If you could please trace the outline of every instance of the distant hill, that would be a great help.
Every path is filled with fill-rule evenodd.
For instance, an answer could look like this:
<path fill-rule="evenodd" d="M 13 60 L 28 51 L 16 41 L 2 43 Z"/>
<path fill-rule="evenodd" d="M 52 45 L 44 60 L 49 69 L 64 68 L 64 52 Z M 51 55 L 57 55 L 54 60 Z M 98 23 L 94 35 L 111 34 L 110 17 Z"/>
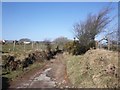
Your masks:
<path fill-rule="evenodd" d="M 31 42 L 31 40 L 27 38 L 23 38 L 18 41 L 22 42 Z"/>

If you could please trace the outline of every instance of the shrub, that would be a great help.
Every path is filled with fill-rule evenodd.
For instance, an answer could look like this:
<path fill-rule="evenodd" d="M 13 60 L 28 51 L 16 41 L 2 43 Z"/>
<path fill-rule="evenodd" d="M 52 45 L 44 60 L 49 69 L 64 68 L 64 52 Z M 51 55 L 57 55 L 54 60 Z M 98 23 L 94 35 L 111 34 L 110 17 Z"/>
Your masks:
<path fill-rule="evenodd" d="M 80 41 L 73 41 L 66 43 L 64 47 L 64 50 L 68 52 L 70 53 L 68 54 L 77 55 L 83 54 L 91 48 L 95 47 L 95 41 L 91 41 L 88 45 L 83 45 L 80 43 L 78 42 Z"/>

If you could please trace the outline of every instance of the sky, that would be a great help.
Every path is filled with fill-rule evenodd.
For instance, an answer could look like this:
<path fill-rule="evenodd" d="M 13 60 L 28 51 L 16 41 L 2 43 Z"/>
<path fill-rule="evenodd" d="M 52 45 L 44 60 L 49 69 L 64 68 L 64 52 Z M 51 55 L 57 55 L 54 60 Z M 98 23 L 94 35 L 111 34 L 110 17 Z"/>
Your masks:
<path fill-rule="evenodd" d="M 47 39 L 52 40 L 53 40 L 58 37 L 62 37 L 63 36 L 68 38 L 69 39 L 73 39 L 74 36 L 73 31 L 73 25 L 78 22 L 81 21 L 85 21 L 86 18 L 89 13 L 93 13 L 94 14 L 98 13 L 101 9 L 109 5 L 111 3 L 107 2 L 105 3 L 95 2 L 85 2 L 87 3 L 81 2 L 75 2 L 77 3 L 69 2 L 10 2 L 3 2 L 2 5 L 2 39 L 13 40 L 18 40 L 22 38 L 30 38 L 28 39 L 39 41 Z M 117 3 L 112 3 L 111 6 L 115 8 L 109 15 L 110 17 L 116 15 L 117 15 L 118 10 L 117 5 Z M 114 22 L 108 27 L 110 27 L 114 26 L 115 22 Z"/>

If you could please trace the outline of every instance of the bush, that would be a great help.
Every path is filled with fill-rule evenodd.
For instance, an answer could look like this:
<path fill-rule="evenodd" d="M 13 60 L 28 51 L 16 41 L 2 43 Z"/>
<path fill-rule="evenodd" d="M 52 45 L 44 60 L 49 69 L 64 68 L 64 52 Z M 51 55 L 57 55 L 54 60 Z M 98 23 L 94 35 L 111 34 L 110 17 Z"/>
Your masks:
<path fill-rule="evenodd" d="M 80 43 L 78 42 L 80 41 L 73 41 L 66 43 L 64 47 L 64 50 L 68 52 L 70 53 L 68 54 L 77 55 L 83 54 L 91 48 L 95 47 L 95 41 L 90 42 L 89 45 L 83 45 Z"/>
<path fill-rule="evenodd" d="M 72 53 L 73 43 L 72 41 L 67 43 L 64 45 L 64 51 L 66 51 L 70 53 L 68 54 Z"/>
<path fill-rule="evenodd" d="M 81 45 L 78 43 L 80 42 L 74 41 L 70 42 L 69 42 L 65 44 L 64 49 L 66 51 L 70 53 L 68 54 L 77 55 L 82 53 L 80 52 L 84 50 L 82 50 L 83 46 L 81 49 Z"/>

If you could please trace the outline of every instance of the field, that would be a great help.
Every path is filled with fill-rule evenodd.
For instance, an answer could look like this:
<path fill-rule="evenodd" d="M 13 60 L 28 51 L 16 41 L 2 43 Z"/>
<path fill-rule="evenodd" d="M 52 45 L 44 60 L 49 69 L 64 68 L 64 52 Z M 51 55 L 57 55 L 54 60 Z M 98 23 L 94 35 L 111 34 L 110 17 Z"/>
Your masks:
<path fill-rule="evenodd" d="M 40 49 L 44 50 L 45 48 L 44 44 L 34 44 L 32 49 L 32 45 L 31 44 L 25 45 L 15 45 L 15 48 L 12 47 L 14 47 L 13 44 L 6 44 L 2 46 L 3 53 L 4 52 L 12 52 L 10 51 L 15 52 L 21 52 L 33 50 L 39 49 L 40 51 Z"/>
<path fill-rule="evenodd" d="M 2 51 L 6 53 L 10 53 L 8 52 L 12 53 L 11 52 L 23 53 L 31 51 L 40 50 L 46 50 L 46 45 L 43 43 L 41 43 L 37 44 L 33 44 L 33 47 L 32 44 L 25 45 L 21 44 L 23 45 L 15 45 L 15 48 L 13 44 L 8 44 L 2 45 Z M 51 47 L 53 49 L 55 49 L 57 45 L 56 44 L 52 44 Z"/>

